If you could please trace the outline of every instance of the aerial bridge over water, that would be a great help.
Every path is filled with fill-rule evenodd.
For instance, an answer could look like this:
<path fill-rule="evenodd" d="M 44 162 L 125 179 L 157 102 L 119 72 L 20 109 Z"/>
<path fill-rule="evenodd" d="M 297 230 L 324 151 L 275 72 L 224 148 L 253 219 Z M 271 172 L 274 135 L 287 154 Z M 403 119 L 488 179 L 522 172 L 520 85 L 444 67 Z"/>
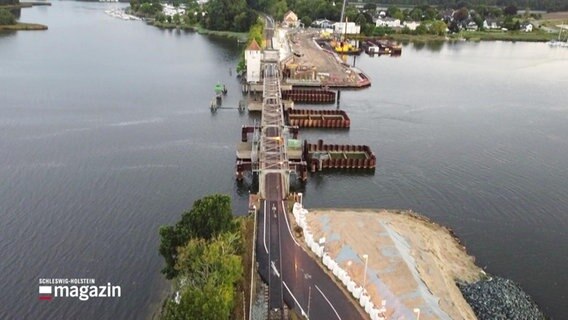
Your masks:
<path fill-rule="evenodd" d="M 255 252 L 258 273 L 268 285 L 267 304 L 268 319 L 286 320 L 288 307 L 310 319 L 364 319 L 362 313 L 313 259 L 302 248 L 294 237 L 287 213 L 287 197 L 290 192 L 290 177 L 295 176 L 301 180 L 306 180 L 308 168 L 304 158 L 306 154 L 299 144 L 289 148 L 290 142 L 297 142 L 298 127 L 287 126 L 284 117 L 284 109 L 280 84 L 281 76 L 278 50 L 265 50 L 262 62 L 263 86 L 261 123 L 242 127 L 242 141 L 237 150 L 237 179 L 243 179 L 244 171 L 251 171 L 258 176 L 259 192 L 258 190 L 259 206 L 256 211 L 256 226 Z"/>
<path fill-rule="evenodd" d="M 242 180 L 246 170 L 258 174 L 259 190 L 260 199 L 269 199 L 273 190 L 278 189 L 278 198 L 283 199 L 289 194 L 290 176 L 294 175 L 304 182 L 307 178 L 307 165 L 300 147 L 289 151 L 289 140 L 296 140 L 298 133 L 298 126 L 286 126 L 284 118 L 284 108 L 280 84 L 281 76 L 279 64 L 279 52 L 275 50 L 264 50 L 262 64 L 263 81 L 262 108 L 261 120 L 259 124 L 242 126 L 242 143 L 237 152 L 237 179 Z M 278 176 L 274 182 L 266 177 L 270 175 Z M 252 138 L 249 142 L 249 134 L 252 134 Z"/>

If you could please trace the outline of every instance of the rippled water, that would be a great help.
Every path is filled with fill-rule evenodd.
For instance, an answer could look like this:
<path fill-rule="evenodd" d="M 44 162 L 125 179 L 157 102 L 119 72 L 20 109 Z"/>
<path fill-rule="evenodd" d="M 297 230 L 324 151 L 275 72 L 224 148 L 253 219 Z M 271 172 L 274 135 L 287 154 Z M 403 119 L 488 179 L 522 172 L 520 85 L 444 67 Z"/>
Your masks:
<path fill-rule="evenodd" d="M 196 199 L 212 192 L 232 193 L 236 213 L 245 212 L 248 190 L 234 182 L 234 152 L 242 124 L 253 120 L 247 115 L 239 115 L 237 110 L 221 110 L 212 116 L 207 107 L 217 80 L 229 86 L 228 106 L 238 106 L 238 84 L 229 74 L 239 57 L 237 42 L 176 31 L 162 31 L 139 22 L 128 22 L 105 16 L 104 10 L 116 4 L 54 2 L 52 6 L 22 10 L 22 20 L 48 24 L 49 31 L 0 34 L 0 282 L 5 293 L 0 298 L 0 319 L 142 319 L 153 312 L 167 286 L 159 274 L 162 262 L 157 252 L 157 226 L 172 222 Z M 308 207 L 360 207 L 411 208 L 453 228 L 483 267 L 519 282 L 549 314 L 560 320 L 566 315 L 568 277 L 564 271 L 567 262 L 568 156 L 567 50 L 548 48 L 545 44 L 497 43 L 406 45 L 401 58 L 372 58 L 362 55 L 355 63 L 373 79 L 373 86 L 365 91 L 343 91 L 341 105 L 353 119 L 350 132 L 302 131 L 302 138 L 370 145 L 377 154 L 378 167 L 374 175 L 330 174 L 311 176 L 304 189 Z M 122 285 L 123 297 L 117 300 L 93 300 L 86 302 L 71 300 L 38 301 L 37 278 L 84 277 Z"/>

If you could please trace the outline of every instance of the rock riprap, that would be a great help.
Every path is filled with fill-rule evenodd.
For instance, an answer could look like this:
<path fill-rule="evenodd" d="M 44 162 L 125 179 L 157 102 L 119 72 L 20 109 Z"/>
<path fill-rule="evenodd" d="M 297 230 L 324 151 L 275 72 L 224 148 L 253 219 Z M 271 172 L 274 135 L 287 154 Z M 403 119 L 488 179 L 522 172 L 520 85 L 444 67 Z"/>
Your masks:
<path fill-rule="evenodd" d="M 517 284 L 510 280 L 498 277 L 491 277 L 470 284 L 464 283 L 457 283 L 464 297 L 480 320 L 496 320 L 500 319 L 521 320 L 542 320 L 547 319 L 539 309 L 535 302 Z"/>

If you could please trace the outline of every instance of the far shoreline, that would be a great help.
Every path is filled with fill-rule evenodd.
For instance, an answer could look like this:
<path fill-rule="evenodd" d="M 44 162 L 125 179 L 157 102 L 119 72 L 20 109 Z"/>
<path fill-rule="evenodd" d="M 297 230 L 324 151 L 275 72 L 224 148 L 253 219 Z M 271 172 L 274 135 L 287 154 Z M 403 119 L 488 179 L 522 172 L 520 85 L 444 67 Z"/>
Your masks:
<path fill-rule="evenodd" d="M 48 30 L 48 26 L 46 25 L 39 24 L 33 23 L 21 23 L 19 22 L 13 25 L 0 25 L 0 31 L 35 31 Z"/>

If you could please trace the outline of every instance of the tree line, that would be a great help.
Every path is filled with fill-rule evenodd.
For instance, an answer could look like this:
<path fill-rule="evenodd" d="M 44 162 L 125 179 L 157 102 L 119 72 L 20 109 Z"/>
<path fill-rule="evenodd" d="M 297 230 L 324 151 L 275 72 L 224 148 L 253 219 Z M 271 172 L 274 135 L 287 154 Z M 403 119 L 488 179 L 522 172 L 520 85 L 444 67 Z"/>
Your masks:
<path fill-rule="evenodd" d="M 523 9 L 528 8 L 532 10 L 557 11 L 568 10 L 568 1 L 564 0 L 525 0 L 521 1 L 517 0 L 469 0 L 471 1 L 463 0 L 367 0 L 366 2 L 379 4 L 385 6 L 393 5 L 402 6 L 415 6 L 430 5 L 445 8 L 449 8 L 470 7 L 482 5 L 487 6 L 491 6 L 506 7 L 512 5 L 518 6 Z"/>

